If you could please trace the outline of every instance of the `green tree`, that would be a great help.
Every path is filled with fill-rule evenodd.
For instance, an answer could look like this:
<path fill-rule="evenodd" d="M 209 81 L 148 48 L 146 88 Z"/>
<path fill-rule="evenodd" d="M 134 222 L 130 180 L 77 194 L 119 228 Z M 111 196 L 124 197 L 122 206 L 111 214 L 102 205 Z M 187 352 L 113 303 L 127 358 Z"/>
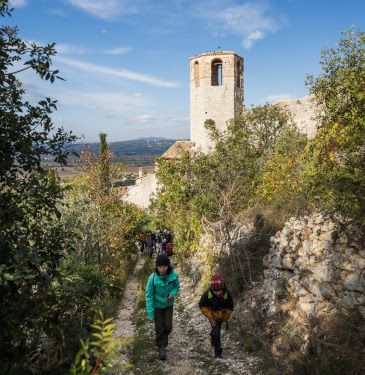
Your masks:
<path fill-rule="evenodd" d="M 327 208 L 339 210 L 362 221 L 365 213 L 365 155 L 364 151 L 365 135 L 365 34 L 359 30 L 355 31 L 352 27 L 348 32 L 342 32 L 343 38 L 339 39 L 335 47 L 323 48 L 320 60 L 321 67 L 323 72 L 319 77 L 308 76 L 306 83 L 313 94 L 319 109 L 317 118 L 318 126 L 318 133 L 314 140 L 309 144 L 307 152 L 310 165 L 307 171 L 307 177 L 310 182 L 310 196 L 315 196 L 318 205 Z"/>
<path fill-rule="evenodd" d="M 307 136 L 298 132 L 295 128 L 285 128 L 277 139 L 271 151 L 266 155 L 260 175 L 259 181 L 256 192 L 259 198 L 264 198 L 258 200 L 261 206 L 273 206 L 275 211 L 280 208 L 288 215 L 295 215 L 308 208 L 308 204 L 305 194 L 305 180 L 304 176 L 305 162 L 303 158 L 303 153 L 307 144 Z"/>
<path fill-rule="evenodd" d="M 24 89 L 17 77 L 22 70 L 33 69 L 42 79 L 54 82 L 59 71 L 51 69 L 51 57 L 55 55 L 54 44 L 39 48 L 35 43 L 28 44 L 17 37 L 17 28 L 1 27 L 0 32 L 0 123 L 0 266 L 0 350 L 2 354 L 0 374 L 29 373 L 30 353 L 36 348 L 42 335 L 46 332 L 49 337 L 55 334 L 56 329 L 52 329 L 50 309 L 46 305 L 48 288 L 52 280 L 59 277 L 58 264 L 66 249 L 66 239 L 68 235 L 59 224 L 60 213 L 57 209 L 57 203 L 61 196 L 61 189 L 54 173 L 44 170 L 41 164 L 42 155 L 51 155 L 56 163 L 65 164 L 69 153 L 66 146 L 76 138 L 61 129 L 55 129 L 50 118 L 52 111 L 56 109 L 56 101 L 47 98 L 35 105 L 23 100 Z M 3 18 L 12 14 L 7 0 L 0 0 L 0 14 Z M 23 69 L 15 71 L 12 64 L 28 57 Z"/>
<path fill-rule="evenodd" d="M 265 161 L 271 154 L 277 141 L 284 129 L 292 127 L 290 123 L 290 113 L 277 105 L 267 105 L 255 107 L 250 110 L 243 110 L 242 114 L 231 120 L 227 132 L 221 132 L 217 129 L 213 120 L 207 120 L 205 124 L 215 142 L 215 150 L 209 154 L 204 154 L 198 151 L 184 154 L 180 160 L 170 161 L 159 161 L 159 168 L 156 174 L 159 182 L 159 189 L 151 207 L 157 208 L 156 212 L 163 212 L 166 218 L 170 220 L 175 232 L 180 231 L 187 242 L 199 235 L 203 227 L 211 227 L 218 222 L 223 241 L 229 241 L 228 232 L 237 215 L 256 201 L 257 185 L 260 179 Z M 183 229 L 176 229 L 177 225 L 181 225 Z M 186 248 L 185 245 L 178 248 Z"/>

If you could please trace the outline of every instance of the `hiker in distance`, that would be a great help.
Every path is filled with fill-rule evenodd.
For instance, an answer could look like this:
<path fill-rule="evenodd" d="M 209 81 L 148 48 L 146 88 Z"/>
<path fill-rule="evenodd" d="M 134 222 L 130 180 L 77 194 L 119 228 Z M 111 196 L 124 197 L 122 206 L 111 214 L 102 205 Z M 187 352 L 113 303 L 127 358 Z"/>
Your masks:
<path fill-rule="evenodd" d="M 202 296 L 199 303 L 199 307 L 204 315 L 207 317 L 211 325 L 211 330 L 210 334 L 211 338 L 211 344 L 214 348 L 215 351 L 214 358 L 217 359 L 221 358 L 223 350 L 221 346 L 221 329 L 222 323 L 228 321 L 234 308 L 233 301 L 231 293 L 227 290 L 222 278 L 220 275 L 216 275 L 211 278 L 211 286 Z"/>
<path fill-rule="evenodd" d="M 155 272 L 151 274 L 148 280 L 146 290 L 146 306 L 149 319 L 151 323 L 155 323 L 156 339 L 156 344 L 159 349 L 159 355 L 158 357 L 161 361 L 166 359 L 166 349 L 168 345 L 168 336 L 172 330 L 172 323 L 174 298 L 179 291 L 180 285 L 178 275 L 171 265 L 169 257 L 163 254 L 157 255 Z"/>

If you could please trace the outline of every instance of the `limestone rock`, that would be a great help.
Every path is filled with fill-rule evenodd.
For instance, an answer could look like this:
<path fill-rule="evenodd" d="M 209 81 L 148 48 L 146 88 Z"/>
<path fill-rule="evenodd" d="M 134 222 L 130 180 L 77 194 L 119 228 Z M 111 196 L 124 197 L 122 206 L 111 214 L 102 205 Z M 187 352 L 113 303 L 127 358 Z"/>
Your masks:
<path fill-rule="evenodd" d="M 292 300 L 296 300 L 296 307 L 309 314 L 319 314 L 335 313 L 347 306 L 358 306 L 361 312 L 365 312 L 365 243 L 359 240 L 365 235 L 352 225 L 348 225 L 343 217 L 336 215 L 330 217 L 318 212 L 309 217 L 297 218 L 292 218 L 286 222 L 283 230 L 270 238 L 270 253 L 265 258 L 264 263 L 267 268 L 264 272 L 264 283 L 262 288 L 267 314 L 271 315 L 277 311 L 279 304 L 284 294 L 286 300 L 291 296 Z"/>

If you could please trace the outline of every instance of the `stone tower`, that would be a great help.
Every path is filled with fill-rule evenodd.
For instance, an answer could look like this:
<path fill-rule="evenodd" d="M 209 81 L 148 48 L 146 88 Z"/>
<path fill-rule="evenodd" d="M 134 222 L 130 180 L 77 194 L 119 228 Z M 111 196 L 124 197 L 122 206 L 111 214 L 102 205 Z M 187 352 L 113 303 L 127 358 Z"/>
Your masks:
<path fill-rule="evenodd" d="M 190 58 L 190 103 L 191 141 L 197 147 L 201 147 L 204 152 L 208 152 L 210 147 L 214 145 L 205 128 L 204 124 L 207 119 L 213 119 L 216 125 L 219 130 L 225 130 L 227 126 L 227 121 L 236 116 L 243 104 L 244 98 L 244 90 L 243 85 L 244 59 L 235 53 L 230 51 L 218 51 L 214 52 L 209 52 Z"/>

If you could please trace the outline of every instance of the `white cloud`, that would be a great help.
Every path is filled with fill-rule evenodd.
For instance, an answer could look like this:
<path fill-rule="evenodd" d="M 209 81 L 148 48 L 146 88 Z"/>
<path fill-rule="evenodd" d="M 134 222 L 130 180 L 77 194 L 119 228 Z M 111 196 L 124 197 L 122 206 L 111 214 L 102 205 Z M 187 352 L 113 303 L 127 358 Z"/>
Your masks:
<path fill-rule="evenodd" d="M 111 75 L 128 79 L 148 83 L 156 86 L 172 88 L 175 87 L 179 87 L 179 85 L 175 82 L 166 81 L 152 76 L 135 72 L 124 69 L 119 70 L 97 65 L 72 59 L 63 58 L 55 55 L 54 60 L 56 61 L 81 70 L 89 72 L 96 72 L 100 74 L 104 74 Z"/>
<path fill-rule="evenodd" d="M 129 111 L 136 108 L 140 109 L 144 107 L 148 104 L 146 101 L 140 99 L 120 92 L 88 92 L 68 90 L 58 94 L 57 97 L 60 105 L 66 105 L 79 106 L 99 110 L 107 113 L 109 117 L 121 117 L 125 111 Z"/>
<path fill-rule="evenodd" d="M 47 9 L 46 12 L 50 14 L 61 16 L 64 16 L 65 14 L 63 10 L 59 9 Z"/>
<path fill-rule="evenodd" d="M 172 123 L 180 123 L 187 124 L 191 121 L 189 116 L 179 117 L 173 116 L 161 117 L 157 117 L 149 114 L 147 115 L 142 115 L 125 119 L 124 122 L 127 124 L 135 124 L 139 125 L 148 124 L 159 124 L 159 125 L 163 124 L 166 126 Z"/>
<path fill-rule="evenodd" d="M 245 48 L 249 49 L 253 44 L 256 41 L 264 38 L 265 34 L 261 31 L 256 31 L 251 33 L 243 40 L 242 44 Z"/>
<path fill-rule="evenodd" d="M 69 3 L 84 10 L 89 13 L 95 16 L 106 20 L 115 19 L 119 15 L 125 15 L 130 14 L 137 13 L 137 9 L 136 5 L 132 2 L 127 0 L 81 0 L 68 0 Z"/>
<path fill-rule="evenodd" d="M 209 12 L 198 12 L 201 16 L 215 21 L 212 25 L 215 29 L 215 33 L 222 36 L 225 34 L 216 29 L 222 29 L 232 35 L 237 35 L 242 37 L 242 43 L 243 47 L 248 49 L 257 41 L 264 38 L 269 33 L 276 32 L 280 27 L 279 22 L 274 19 L 273 17 L 267 14 L 269 10 L 269 6 L 262 3 L 255 4 L 248 2 L 242 5 L 238 5 L 224 8 L 219 4 L 211 4 Z M 206 2 L 203 7 L 207 6 Z"/>
<path fill-rule="evenodd" d="M 139 92 L 135 92 L 133 95 L 137 97 L 140 96 L 144 95 L 143 94 Z"/>
<path fill-rule="evenodd" d="M 23 89 L 25 90 L 24 99 L 30 102 L 34 103 L 44 99 L 47 95 L 46 91 L 42 88 L 36 84 L 29 82 L 25 81 L 24 83 L 23 81 Z"/>
<path fill-rule="evenodd" d="M 291 94 L 272 94 L 274 95 L 269 95 L 264 99 L 260 101 L 263 102 L 267 102 L 272 103 L 278 101 L 291 99 L 295 99 L 294 98 Z"/>
<path fill-rule="evenodd" d="M 109 50 L 106 51 L 107 54 L 118 55 L 127 53 L 133 49 L 130 47 L 119 47 Z"/>
<path fill-rule="evenodd" d="M 141 115 L 133 118 L 129 118 L 126 122 L 130 124 L 140 124 L 153 123 L 157 121 L 158 119 L 159 118 L 151 115 Z"/>
<path fill-rule="evenodd" d="M 170 117 L 166 120 L 173 122 L 184 123 L 190 123 L 190 116 L 186 116 L 184 117 Z"/>
<path fill-rule="evenodd" d="M 27 5 L 28 1 L 29 0 L 11 0 L 10 3 L 11 7 L 23 7 Z"/>
<path fill-rule="evenodd" d="M 74 45 L 68 44 L 64 44 L 60 43 L 62 44 L 56 44 L 55 48 L 58 54 L 84 54 L 88 52 L 88 51 L 84 49 Z"/>

